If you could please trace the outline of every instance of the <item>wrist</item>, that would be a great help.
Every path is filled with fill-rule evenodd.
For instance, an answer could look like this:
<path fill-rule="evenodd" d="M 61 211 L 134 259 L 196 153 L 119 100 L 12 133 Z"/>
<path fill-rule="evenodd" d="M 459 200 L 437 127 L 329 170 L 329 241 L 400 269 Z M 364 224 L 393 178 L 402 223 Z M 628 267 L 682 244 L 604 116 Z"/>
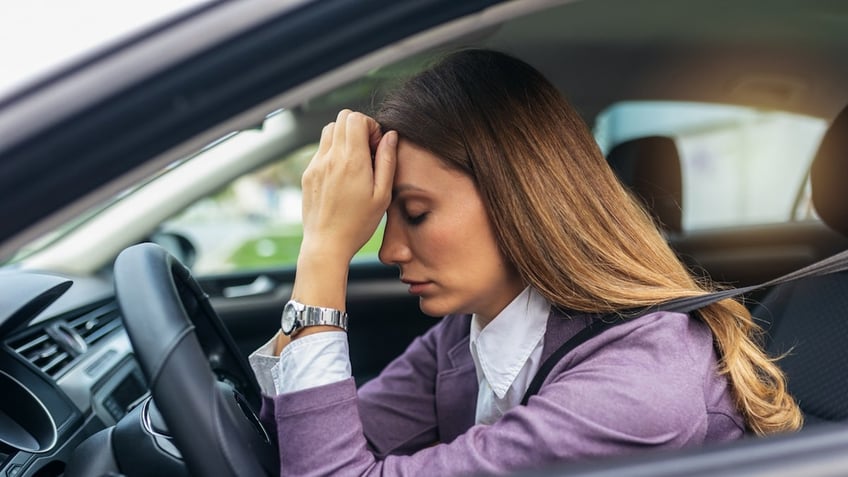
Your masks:
<path fill-rule="evenodd" d="M 333 265 L 338 266 L 348 266 L 355 252 L 347 251 L 339 247 L 337 243 L 323 243 L 319 241 L 311 240 L 304 237 L 300 247 L 297 263 L 299 268 L 303 265 L 309 265 L 313 263 L 319 263 L 323 266 Z"/>
<path fill-rule="evenodd" d="M 293 338 L 307 330 L 312 330 L 307 335 L 316 332 L 341 330 L 339 331 L 347 331 L 348 316 L 343 310 L 305 304 L 293 299 L 287 302 L 283 310 L 281 318 L 281 329 L 282 333 Z"/>
<path fill-rule="evenodd" d="M 345 310 L 346 290 L 348 274 L 348 262 L 343 262 L 337 259 L 325 256 L 303 255 L 299 256 L 291 298 L 300 302 L 310 305 Z"/>

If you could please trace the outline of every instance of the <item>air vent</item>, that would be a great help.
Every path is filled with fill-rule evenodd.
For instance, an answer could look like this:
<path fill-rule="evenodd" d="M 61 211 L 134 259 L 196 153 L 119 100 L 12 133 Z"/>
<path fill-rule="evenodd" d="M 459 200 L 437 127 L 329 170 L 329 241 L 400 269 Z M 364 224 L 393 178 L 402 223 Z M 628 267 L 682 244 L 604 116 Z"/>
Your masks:
<path fill-rule="evenodd" d="M 109 303 L 84 315 L 69 321 L 70 326 L 81 336 L 89 347 L 90 347 L 107 335 L 121 326 L 119 316 L 117 305 L 114 303 Z"/>
<path fill-rule="evenodd" d="M 27 336 L 12 340 L 8 343 L 11 348 L 35 366 L 52 377 L 58 376 L 65 367 L 73 360 L 73 356 L 61 348 L 53 338 L 46 334 L 45 330 L 41 329 L 39 334 Z"/>
<path fill-rule="evenodd" d="M 50 323 L 36 332 L 14 338 L 7 342 L 11 348 L 28 361 L 51 377 L 56 378 L 61 375 L 67 366 L 73 362 L 75 358 L 85 353 L 87 349 L 121 326 L 118 311 L 117 305 L 113 302 L 94 309 L 76 318 L 72 318 L 67 321 L 59 320 Z"/>

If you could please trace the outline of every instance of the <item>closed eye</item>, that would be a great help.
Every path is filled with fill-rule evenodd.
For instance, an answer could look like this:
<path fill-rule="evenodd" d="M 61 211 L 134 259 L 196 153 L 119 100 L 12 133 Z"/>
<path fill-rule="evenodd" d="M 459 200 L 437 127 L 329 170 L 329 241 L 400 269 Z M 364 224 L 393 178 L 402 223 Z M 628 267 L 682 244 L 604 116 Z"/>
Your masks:
<path fill-rule="evenodd" d="M 422 223 L 428 214 L 428 213 L 425 212 L 418 215 L 413 216 L 407 215 L 406 218 L 407 223 L 411 225 L 418 225 Z"/>

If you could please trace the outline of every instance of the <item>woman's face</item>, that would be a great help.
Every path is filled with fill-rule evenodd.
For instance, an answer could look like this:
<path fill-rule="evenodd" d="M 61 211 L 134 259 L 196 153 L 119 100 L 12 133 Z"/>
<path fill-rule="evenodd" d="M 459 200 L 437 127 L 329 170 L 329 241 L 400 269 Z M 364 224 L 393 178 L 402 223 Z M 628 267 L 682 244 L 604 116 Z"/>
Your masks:
<path fill-rule="evenodd" d="M 448 168 L 437 156 L 405 140 L 400 140 L 398 147 L 398 160 L 394 180 L 392 201 L 387 211 L 387 222 L 379 257 L 383 263 L 399 266 L 401 273 L 401 280 L 409 285 L 409 293 L 420 297 L 420 309 L 430 316 L 440 316 L 452 313 L 476 313 L 486 320 L 492 319 L 522 291 L 524 286 L 513 268 L 506 263 L 497 246 L 494 234 L 479 193 L 471 178 L 462 172 Z"/>

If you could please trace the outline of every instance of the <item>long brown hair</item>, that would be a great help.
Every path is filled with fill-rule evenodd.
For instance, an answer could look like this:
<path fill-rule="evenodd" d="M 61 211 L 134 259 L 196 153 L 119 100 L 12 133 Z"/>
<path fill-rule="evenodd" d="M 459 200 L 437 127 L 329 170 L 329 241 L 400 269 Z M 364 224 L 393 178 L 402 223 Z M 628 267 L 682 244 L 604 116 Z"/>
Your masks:
<path fill-rule="evenodd" d="M 525 281 L 557 307 L 593 313 L 614 313 L 708 292 L 711 287 L 694 279 L 672 251 L 648 214 L 618 181 L 581 117 L 552 84 L 530 65 L 504 54 L 485 50 L 464 50 L 449 55 L 405 82 L 382 102 L 376 118 L 386 130 L 396 130 L 401 137 L 425 148 L 473 178 L 485 204 L 501 251 Z M 787 391 L 783 373 L 758 345 L 760 330 L 745 307 L 733 300 L 725 300 L 700 310 L 700 316 L 712 331 L 720 353 L 720 372 L 729 377 L 737 405 L 751 430 L 761 435 L 801 428 L 801 412 Z"/>

